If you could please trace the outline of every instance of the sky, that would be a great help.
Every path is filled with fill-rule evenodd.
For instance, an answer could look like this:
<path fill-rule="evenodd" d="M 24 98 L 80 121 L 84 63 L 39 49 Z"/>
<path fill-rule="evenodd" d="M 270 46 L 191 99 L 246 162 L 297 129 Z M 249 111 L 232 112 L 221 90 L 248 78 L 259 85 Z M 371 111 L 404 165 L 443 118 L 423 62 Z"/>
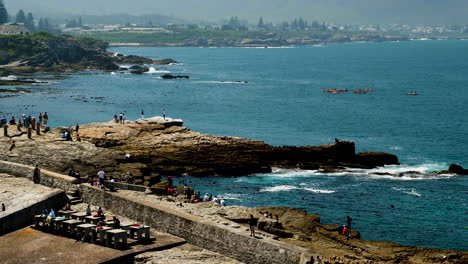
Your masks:
<path fill-rule="evenodd" d="M 207 21 L 216 22 L 236 15 L 241 19 L 255 23 L 261 15 L 265 20 L 276 23 L 286 20 L 291 20 L 298 16 L 310 21 L 315 20 L 347 24 L 391 24 L 395 23 L 408 24 L 423 24 L 430 25 L 443 24 L 447 25 L 456 24 L 468 24 L 468 0 L 140 0 L 136 1 L 126 0 L 4 0 L 6 6 L 10 13 L 14 14 L 20 9 L 42 16 L 50 16 L 68 14 L 77 15 L 82 14 L 98 15 L 103 14 L 116 14 L 123 13 L 136 15 L 145 14 L 161 14 L 194 21 Z"/>

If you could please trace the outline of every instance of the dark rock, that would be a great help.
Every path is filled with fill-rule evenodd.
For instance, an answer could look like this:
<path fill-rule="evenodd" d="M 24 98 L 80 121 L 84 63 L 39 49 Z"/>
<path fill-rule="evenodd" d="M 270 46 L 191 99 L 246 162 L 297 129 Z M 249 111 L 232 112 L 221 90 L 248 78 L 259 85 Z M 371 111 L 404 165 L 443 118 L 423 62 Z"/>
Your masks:
<path fill-rule="evenodd" d="M 149 71 L 149 68 L 145 67 L 136 66 L 138 67 L 133 69 L 130 72 L 130 73 L 135 74 L 142 74 Z M 134 65 L 132 68 L 135 67 Z"/>
<path fill-rule="evenodd" d="M 156 60 L 152 63 L 159 65 L 166 65 L 178 63 L 178 62 L 172 59 L 165 59 L 161 60 Z"/>
<path fill-rule="evenodd" d="M 165 74 L 160 77 L 163 79 L 188 79 L 191 77 L 184 75 L 177 75 Z"/>
<path fill-rule="evenodd" d="M 460 175 L 468 175 L 468 170 L 463 168 L 462 166 L 455 164 L 451 164 L 449 167 L 449 172 L 454 173 Z"/>

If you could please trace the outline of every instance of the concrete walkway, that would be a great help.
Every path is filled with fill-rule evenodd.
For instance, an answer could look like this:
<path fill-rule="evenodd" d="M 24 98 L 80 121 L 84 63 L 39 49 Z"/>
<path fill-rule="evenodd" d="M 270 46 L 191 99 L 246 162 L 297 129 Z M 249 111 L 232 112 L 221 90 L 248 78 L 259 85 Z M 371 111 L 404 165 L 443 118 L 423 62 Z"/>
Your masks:
<path fill-rule="evenodd" d="M 102 263 L 127 257 L 131 257 L 144 252 L 162 250 L 178 246 L 185 243 L 185 240 L 167 234 L 155 233 L 152 236 L 156 235 L 156 241 L 147 245 L 138 244 L 132 245 L 126 250 L 118 250 L 89 243 L 76 243 L 74 239 L 58 236 L 40 231 L 27 227 L 0 237 L 0 263 L 7 264 L 45 263 L 49 264 L 78 263 Z"/>

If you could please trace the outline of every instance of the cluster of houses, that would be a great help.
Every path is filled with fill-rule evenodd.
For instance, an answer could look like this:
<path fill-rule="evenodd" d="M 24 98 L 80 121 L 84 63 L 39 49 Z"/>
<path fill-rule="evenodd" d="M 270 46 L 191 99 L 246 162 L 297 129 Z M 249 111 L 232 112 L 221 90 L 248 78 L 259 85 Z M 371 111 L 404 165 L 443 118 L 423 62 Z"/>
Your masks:
<path fill-rule="evenodd" d="M 30 32 L 24 25 L 15 23 L 13 24 L 8 24 L 0 25 L 0 35 L 29 35 L 30 33 Z"/>

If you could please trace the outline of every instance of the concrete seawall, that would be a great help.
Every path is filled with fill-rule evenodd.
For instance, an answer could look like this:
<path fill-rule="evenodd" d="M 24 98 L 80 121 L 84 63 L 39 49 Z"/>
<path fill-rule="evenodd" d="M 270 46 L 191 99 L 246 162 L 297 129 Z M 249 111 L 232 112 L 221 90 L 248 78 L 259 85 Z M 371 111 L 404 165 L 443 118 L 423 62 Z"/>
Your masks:
<path fill-rule="evenodd" d="M 110 211 L 150 226 L 158 231 L 168 233 L 185 239 L 189 243 L 210 250 L 246 263 L 256 263 L 301 264 L 306 262 L 312 253 L 306 249 L 279 241 L 268 239 L 256 239 L 249 236 L 250 232 L 245 231 L 243 227 L 236 229 L 218 224 L 197 216 L 172 210 L 168 208 L 129 198 L 122 194 L 105 191 L 86 184 L 77 184 L 77 179 L 41 169 L 41 184 L 51 187 L 67 190 L 73 189 L 78 187 L 84 202 L 105 208 Z M 32 178 L 34 167 L 8 162 L 0 161 L 0 172 L 4 172 L 12 175 Z"/>
<path fill-rule="evenodd" d="M 42 194 L 40 198 L 32 199 L 25 205 L 19 205 L 22 206 L 18 209 L 16 209 L 12 212 L 7 211 L 5 212 L 0 212 L 0 236 L 8 233 L 22 228 L 34 223 L 34 215 L 40 214 L 44 208 L 51 209 L 49 208 L 58 209 L 62 208 L 64 204 L 68 201 L 68 198 L 63 190 L 55 189 L 46 194 Z"/>

